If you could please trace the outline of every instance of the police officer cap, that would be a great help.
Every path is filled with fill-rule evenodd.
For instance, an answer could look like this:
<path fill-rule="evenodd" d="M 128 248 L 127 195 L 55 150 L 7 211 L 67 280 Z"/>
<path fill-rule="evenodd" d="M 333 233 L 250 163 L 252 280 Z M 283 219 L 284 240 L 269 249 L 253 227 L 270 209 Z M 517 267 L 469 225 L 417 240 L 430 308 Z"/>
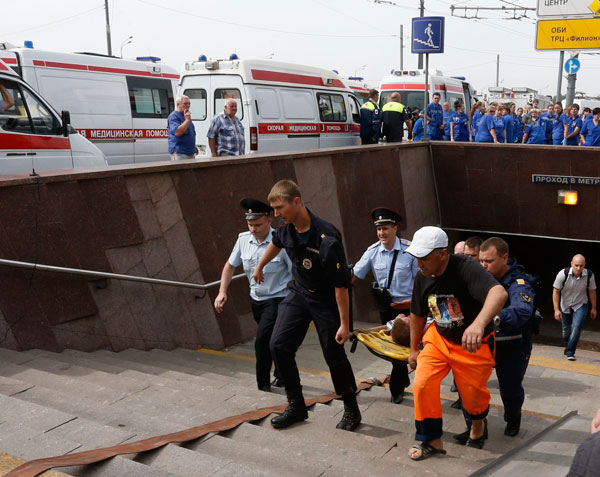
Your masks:
<path fill-rule="evenodd" d="M 245 211 L 245 216 L 246 220 L 253 220 L 258 219 L 262 217 L 268 216 L 271 211 L 272 213 L 274 209 L 265 203 L 253 198 L 245 198 L 240 201 L 241 206 Z"/>
<path fill-rule="evenodd" d="M 371 212 L 371 216 L 374 222 L 374 226 L 389 225 L 395 225 L 403 219 L 399 214 L 392 210 L 387 208 L 381 207 L 376 207 Z"/>

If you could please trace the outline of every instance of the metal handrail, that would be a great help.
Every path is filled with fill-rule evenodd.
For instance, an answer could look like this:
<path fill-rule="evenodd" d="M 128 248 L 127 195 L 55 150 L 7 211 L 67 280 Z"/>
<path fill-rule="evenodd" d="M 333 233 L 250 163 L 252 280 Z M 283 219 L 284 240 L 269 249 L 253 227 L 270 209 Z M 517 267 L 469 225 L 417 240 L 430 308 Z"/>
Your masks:
<path fill-rule="evenodd" d="M 220 284 L 221 280 L 211 282 L 204 284 L 199 284 L 135 276 L 105 272 L 81 269 L 62 267 L 10 260 L 4 259 L 0 259 L 0 265 L 4 265 L 9 266 L 29 269 L 89 276 L 100 278 L 108 278 L 154 284 L 189 288 L 205 290 L 209 288 Z M 244 273 L 232 276 L 232 281 L 246 276 Z"/>

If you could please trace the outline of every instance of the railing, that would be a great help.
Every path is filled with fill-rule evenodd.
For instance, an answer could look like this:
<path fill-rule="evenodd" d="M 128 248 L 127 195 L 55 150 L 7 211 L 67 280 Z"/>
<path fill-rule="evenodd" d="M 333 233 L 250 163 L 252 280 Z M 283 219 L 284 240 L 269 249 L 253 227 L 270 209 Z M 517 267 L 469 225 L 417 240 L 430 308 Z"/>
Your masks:
<path fill-rule="evenodd" d="M 4 259 L 0 259 L 0 265 L 37 270 L 88 276 L 98 278 L 106 278 L 146 283 L 169 286 L 173 286 L 205 290 L 209 288 L 221 284 L 220 280 L 202 284 L 184 282 L 143 277 L 120 274 L 105 272 L 81 269 L 54 266 L 25 262 Z M 232 281 L 246 276 L 244 273 L 232 276 Z"/>

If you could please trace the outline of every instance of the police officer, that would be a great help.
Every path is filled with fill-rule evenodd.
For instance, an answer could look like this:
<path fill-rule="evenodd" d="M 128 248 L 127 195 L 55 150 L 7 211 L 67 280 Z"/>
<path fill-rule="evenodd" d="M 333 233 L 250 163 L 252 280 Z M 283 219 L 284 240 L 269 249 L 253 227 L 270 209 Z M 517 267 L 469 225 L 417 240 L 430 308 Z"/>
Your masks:
<path fill-rule="evenodd" d="M 412 137 L 412 123 L 404 105 L 401 102 L 401 97 L 399 93 L 395 92 L 390 96 L 390 101 L 383 106 L 382 111 L 382 124 L 383 136 L 385 136 L 388 143 L 398 142 L 402 142 L 404 130 L 404 125 L 405 123 L 409 131 L 408 135 L 409 141 Z"/>
<path fill-rule="evenodd" d="M 366 101 L 360 108 L 360 135 L 362 144 L 377 144 L 381 133 L 381 111 L 378 104 L 379 94 L 377 90 L 373 89 L 369 91 L 367 103 Z"/>
<path fill-rule="evenodd" d="M 409 241 L 397 237 L 397 225 L 401 218 L 399 214 L 388 208 L 379 207 L 372 210 L 371 214 L 377 233 L 378 241 L 370 246 L 354 266 L 353 270 L 354 276 L 353 281 L 365 278 L 368 272 L 372 271 L 375 278 L 374 287 L 387 290 L 391 299 L 389 303 L 383 302 L 378 304 L 381 323 L 384 325 L 395 319 L 401 319 L 409 325 L 410 301 L 415 277 L 419 270 L 415 259 L 412 255 L 403 253 L 410 245 Z M 400 404 L 403 400 L 404 391 L 410 384 L 406 364 L 393 364 L 389 385 L 392 403 Z"/>
<path fill-rule="evenodd" d="M 507 290 L 509 297 L 504 307 L 494 320 L 496 332 L 496 374 L 498 379 L 500 394 L 504 405 L 505 435 L 513 437 L 520 432 L 521 410 L 525 395 L 522 383 L 528 364 L 532 348 L 531 337 L 533 329 L 535 310 L 534 302 L 535 292 L 528 276 L 523 271 L 515 259 L 510 259 L 508 245 L 502 238 L 492 237 L 483 242 L 480 249 L 480 262 Z"/>
<path fill-rule="evenodd" d="M 346 430 L 354 430 L 362 420 L 356 397 L 356 384 L 352 368 L 342 345 L 349 339 L 349 302 L 350 270 L 346 261 L 341 235 L 334 226 L 314 214 L 303 205 L 299 187 L 292 180 L 281 180 L 274 185 L 267 199 L 276 212 L 287 224 L 275 230 L 272 241 L 254 272 L 254 278 L 259 284 L 264 280 L 263 269 L 284 247 L 291 260 L 293 277 L 288 286 L 290 292 L 280 305 L 276 324 L 271 340 L 271 350 L 286 391 L 288 405 L 284 412 L 270 421 L 274 428 L 283 428 L 308 418 L 295 356 L 306 334 L 311 321 L 315 324 L 324 356 L 329 367 L 335 391 L 344 400 L 344 414 L 336 428 Z"/>
<path fill-rule="evenodd" d="M 242 264 L 249 281 L 251 306 L 254 319 L 258 326 L 255 344 L 256 366 L 256 376 L 258 388 L 263 391 L 270 392 L 271 385 L 281 387 L 276 369 L 275 378 L 271 384 L 270 378 L 271 366 L 273 361 L 269 346 L 270 340 L 277 316 L 278 305 L 288 293 L 287 284 L 291 278 L 291 262 L 285 251 L 281 251 L 269 264 L 265 272 L 265 280 L 259 284 L 252 277 L 256 266 L 264 254 L 272 240 L 271 216 L 272 208 L 263 202 L 250 198 L 241 199 L 240 205 L 244 209 L 249 231 L 240 233 L 228 260 L 225 264 L 221 276 L 221 283 L 218 296 L 215 300 L 214 305 L 217 312 L 221 313 L 227 300 L 227 291 L 236 267 Z"/>

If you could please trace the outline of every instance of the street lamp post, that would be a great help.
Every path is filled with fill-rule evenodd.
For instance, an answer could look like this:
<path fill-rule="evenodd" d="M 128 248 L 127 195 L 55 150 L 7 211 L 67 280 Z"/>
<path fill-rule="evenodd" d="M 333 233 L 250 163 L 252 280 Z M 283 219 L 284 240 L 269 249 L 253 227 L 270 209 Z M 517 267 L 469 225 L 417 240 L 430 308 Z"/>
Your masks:
<path fill-rule="evenodd" d="M 121 43 L 120 52 L 120 57 L 123 58 L 123 50 L 124 46 L 125 46 L 132 43 L 133 37 L 134 36 L 129 36 L 128 38 Z"/>
<path fill-rule="evenodd" d="M 367 65 L 363 65 L 355 69 L 354 77 L 357 77 L 359 71 L 361 71 L 365 69 Z"/>

